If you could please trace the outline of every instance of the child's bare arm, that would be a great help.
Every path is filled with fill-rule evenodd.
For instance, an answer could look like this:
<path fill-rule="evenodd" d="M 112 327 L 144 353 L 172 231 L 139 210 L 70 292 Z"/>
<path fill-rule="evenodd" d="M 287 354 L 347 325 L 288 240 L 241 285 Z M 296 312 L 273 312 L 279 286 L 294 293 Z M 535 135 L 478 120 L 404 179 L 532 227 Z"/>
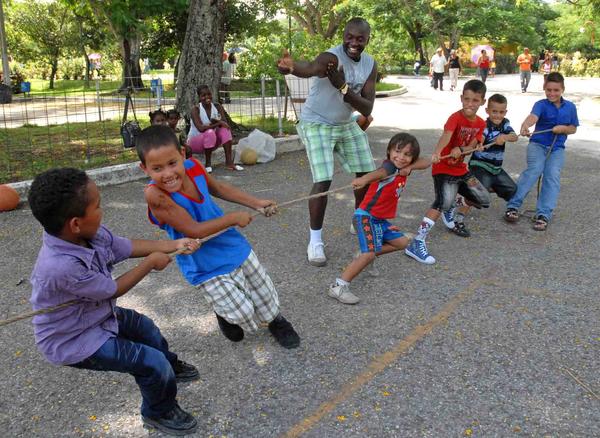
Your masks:
<path fill-rule="evenodd" d="M 529 132 L 529 128 L 534 125 L 537 121 L 539 117 L 534 114 L 529 114 L 526 118 L 522 123 L 520 131 L 520 135 L 523 136 L 531 136 L 531 133 Z"/>
<path fill-rule="evenodd" d="M 138 283 L 153 269 L 162 270 L 171 262 L 171 257 L 163 252 L 153 252 L 142 260 L 137 266 L 122 275 L 116 279 L 117 290 L 112 298 L 117 298 L 123 295 L 133 288 Z"/>
<path fill-rule="evenodd" d="M 132 240 L 132 249 L 131 258 L 144 257 L 154 252 L 171 253 L 177 251 L 185 251 L 181 253 L 188 254 L 198 249 L 199 245 L 195 239 L 185 238 L 172 240 L 146 240 L 138 239 Z"/>
<path fill-rule="evenodd" d="M 375 181 L 377 181 L 387 177 L 388 175 L 386 171 L 382 166 L 374 171 L 368 173 L 360 177 L 355 178 L 351 183 L 354 189 L 359 189 Z"/>
<path fill-rule="evenodd" d="M 274 201 L 257 198 L 250 194 L 228 183 L 217 180 L 210 175 L 207 175 L 207 182 L 210 193 L 214 196 L 229 202 L 235 203 L 257 210 L 268 207 L 277 205 Z"/>
<path fill-rule="evenodd" d="M 431 158 L 432 163 L 437 163 L 440 159 L 440 154 L 443 149 L 448 145 L 452 137 L 453 131 L 444 131 L 437 144 Z"/>
<path fill-rule="evenodd" d="M 431 166 L 431 161 L 429 158 L 425 158 L 421 157 L 421 158 L 417 159 L 414 163 L 409 166 L 412 170 L 422 170 L 426 169 Z"/>
<path fill-rule="evenodd" d="M 150 186 L 145 191 L 145 196 L 150 209 L 157 220 L 161 223 L 166 223 L 188 237 L 193 238 L 202 238 L 216 233 L 231 226 L 236 226 L 245 227 L 251 221 L 251 217 L 249 213 L 244 211 L 232 212 L 218 218 L 201 222 L 195 221 L 185 209 L 174 202 L 170 197 L 163 193 L 158 188 Z"/>
<path fill-rule="evenodd" d="M 564 134 L 568 135 L 576 133 L 577 129 L 578 128 L 574 125 L 557 125 L 552 128 L 552 132 L 555 134 Z"/>

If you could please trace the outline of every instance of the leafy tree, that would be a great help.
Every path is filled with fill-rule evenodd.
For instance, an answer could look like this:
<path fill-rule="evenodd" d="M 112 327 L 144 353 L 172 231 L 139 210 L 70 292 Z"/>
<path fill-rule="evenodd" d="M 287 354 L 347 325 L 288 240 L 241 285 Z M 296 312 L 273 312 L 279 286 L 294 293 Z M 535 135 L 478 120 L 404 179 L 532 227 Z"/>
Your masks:
<path fill-rule="evenodd" d="M 141 42 L 144 35 L 149 29 L 149 23 L 152 17 L 160 16 L 170 11 L 179 10 L 186 7 L 188 0 L 172 0 L 168 1 L 160 0 L 63 0 L 76 10 L 83 9 L 89 9 L 95 14 L 98 20 L 106 22 L 110 31 L 119 42 L 120 49 L 123 66 L 121 90 L 130 87 L 143 89 L 144 85 L 141 78 L 140 57 Z"/>
<path fill-rule="evenodd" d="M 7 24 L 10 29 L 7 33 L 9 37 L 10 45 L 16 56 L 24 60 L 35 59 L 42 59 L 51 66 L 49 89 L 54 89 L 54 83 L 58 66 L 59 57 L 66 51 L 75 47 L 78 34 L 74 16 L 68 8 L 61 3 L 53 2 L 14 2 L 7 12 Z"/>

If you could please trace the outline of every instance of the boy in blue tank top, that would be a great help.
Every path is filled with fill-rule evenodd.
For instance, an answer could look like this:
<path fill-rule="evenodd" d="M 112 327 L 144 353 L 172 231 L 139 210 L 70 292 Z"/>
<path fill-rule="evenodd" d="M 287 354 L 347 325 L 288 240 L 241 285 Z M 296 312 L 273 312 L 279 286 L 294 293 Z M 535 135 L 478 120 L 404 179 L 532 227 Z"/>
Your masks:
<path fill-rule="evenodd" d="M 260 322 L 268 323 L 269 330 L 280 345 L 286 348 L 296 348 L 300 343 L 300 339 L 290 323 L 279 312 L 278 294 L 272 282 L 246 240 L 233 226 L 246 227 L 253 217 L 246 211 L 238 211 L 225 214 L 212 198 L 213 196 L 257 210 L 275 206 L 274 201 L 259 199 L 231 185 L 217 180 L 208 174 L 202 165 L 194 159 L 184 160 L 184 154 L 173 131 L 165 126 L 152 126 L 143 130 L 136 142 L 142 170 L 152 179 L 144 191 L 150 220 L 168 233 L 172 239 L 184 237 L 202 238 L 222 232 L 206 242 L 193 255 L 177 256 L 177 262 L 182 273 L 189 283 L 198 288 L 215 311 L 220 329 L 229 340 L 237 343 L 243 339 L 245 331 L 254 332 Z"/>

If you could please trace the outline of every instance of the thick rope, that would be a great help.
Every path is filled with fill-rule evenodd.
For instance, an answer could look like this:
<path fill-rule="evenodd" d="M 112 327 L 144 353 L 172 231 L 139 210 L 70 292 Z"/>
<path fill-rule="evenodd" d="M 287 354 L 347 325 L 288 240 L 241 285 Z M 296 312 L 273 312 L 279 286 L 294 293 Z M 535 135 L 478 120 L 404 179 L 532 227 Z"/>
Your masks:
<path fill-rule="evenodd" d="M 278 208 L 290 205 L 303 201 L 317 198 L 352 188 L 351 184 L 347 185 L 319 193 L 304 196 L 287 201 L 272 207 L 261 208 L 251 215 L 252 218 L 262 215 L 270 215 L 276 212 Z M 0 327 L 25 319 L 38 315 L 48 313 L 77 304 L 84 301 L 83 299 L 76 299 L 58 305 L 21 314 L 4 320 L 0 320 Z M 195 240 L 201 244 L 218 236 L 226 232 L 229 228 L 224 229 L 200 239 Z M 171 258 L 185 252 L 185 249 L 181 249 L 170 254 Z M 531 135 L 551 132 L 552 128 L 547 130 L 533 132 Z M 461 152 L 461 156 L 474 152 L 477 148 Z M 484 149 L 490 147 L 495 143 L 490 143 L 483 146 Z M 450 155 L 440 157 L 440 159 L 452 158 Z M 550 152 L 556 140 L 556 136 L 550 148 Z M 539 195 L 539 188 L 541 177 L 538 183 L 538 197 Z M 550 155 L 548 153 L 546 158 Z"/>
<path fill-rule="evenodd" d="M 27 319 L 42 314 L 50 313 L 86 301 L 82 299 L 74 299 L 58 305 L 45 308 L 20 314 L 10 318 L 2 320 L 0 320 L 0 327 L 22 320 Z M 289 205 L 306 200 L 322 197 L 334 193 L 351 188 L 353 185 L 347 185 L 324 192 L 309 195 L 294 199 L 275 206 L 275 208 L 269 207 L 259 209 L 250 216 L 254 217 L 262 215 L 269 215 L 275 213 L 277 208 Z M 210 235 L 196 240 L 197 242 L 201 244 L 210 240 L 228 231 L 229 227 Z M 169 254 L 172 258 L 181 254 L 187 250 L 185 249 L 181 249 Z"/>

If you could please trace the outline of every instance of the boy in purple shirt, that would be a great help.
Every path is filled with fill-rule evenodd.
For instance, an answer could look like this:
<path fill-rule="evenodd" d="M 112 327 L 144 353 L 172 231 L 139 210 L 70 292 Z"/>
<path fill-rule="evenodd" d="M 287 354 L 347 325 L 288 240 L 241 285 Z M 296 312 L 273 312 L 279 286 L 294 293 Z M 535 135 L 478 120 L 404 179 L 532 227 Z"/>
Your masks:
<path fill-rule="evenodd" d="M 142 394 L 141 414 L 143 422 L 164 432 L 180 435 L 194 432 L 197 427 L 197 420 L 178 406 L 176 399 L 177 390 L 176 381 L 196 380 L 200 376 L 196 368 L 178 359 L 176 355 L 169 351 L 167 342 L 151 319 L 132 310 L 116 306 L 116 299 L 129 291 L 152 270 L 163 270 L 172 260 L 167 253 L 179 250 L 189 254 L 198 248 L 199 244 L 194 239 L 182 239 L 171 241 L 131 240 L 113 235 L 107 228 L 101 225 L 102 213 L 99 190 L 93 181 L 82 171 L 70 168 L 50 170 L 41 174 L 33 181 L 28 199 L 33 214 L 44 228 L 43 243 L 31 276 L 32 290 L 31 302 L 34 310 L 51 307 L 73 300 L 80 300 L 76 304 L 45 314 L 37 315 L 33 320 L 36 343 L 42 354 L 53 364 L 94 370 L 126 372 L 134 376 Z M 111 275 L 113 265 L 130 257 L 145 257 L 139 265 L 114 280 Z"/>

